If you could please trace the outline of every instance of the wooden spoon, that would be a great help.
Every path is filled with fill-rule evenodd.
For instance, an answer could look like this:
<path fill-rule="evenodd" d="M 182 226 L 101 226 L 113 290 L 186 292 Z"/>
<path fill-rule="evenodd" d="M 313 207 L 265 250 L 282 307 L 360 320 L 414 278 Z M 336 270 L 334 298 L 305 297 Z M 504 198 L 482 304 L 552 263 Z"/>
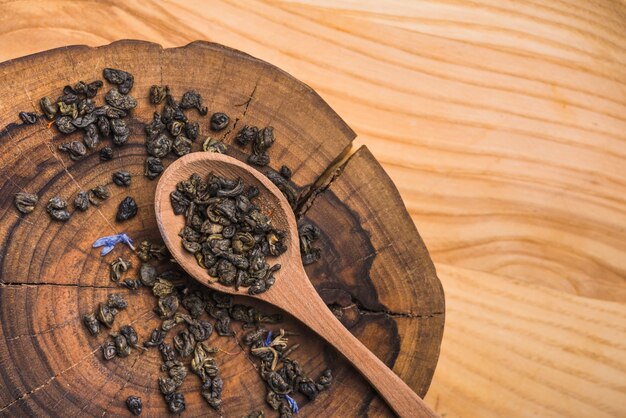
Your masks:
<path fill-rule="evenodd" d="M 323 302 L 310 282 L 301 262 L 298 233 L 295 217 L 287 201 L 275 185 L 262 173 L 234 158 L 217 153 L 197 152 L 178 159 L 163 173 L 156 189 L 155 202 L 156 219 L 162 236 L 172 255 L 184 270 L 202 284 L 220 292 L 251 297 L 267 302 L 283 310 L 302 322 L 339 351 L 371 384 L 399 417 L 438 417 L 436 413 L 428 407 L 418 395 L 344 327 Z M 170 193 L 175 190 L 178 182 L 188 179 L 194 172 L 204 177 L 211 172 L 227 178 L 241 178 L 245 184 L 259 187 L 260 193 L 255 202 L 265 214 L 269 214 L 274 227 L 286 231 L 287 251 L 279 257 L 271 259 L 272 263 L 279 263 L 282 267 L 276 274 L 276 282 L 267 292 L 257 295 L 249 295 L 246 289 L 235 290 L 215 282 L 210 283 L 207 271 L 199 266 L 194 256 L 183 249 L 178 233 L 184 226 L 184 216 L 174 215 L 170 200 Z"/>

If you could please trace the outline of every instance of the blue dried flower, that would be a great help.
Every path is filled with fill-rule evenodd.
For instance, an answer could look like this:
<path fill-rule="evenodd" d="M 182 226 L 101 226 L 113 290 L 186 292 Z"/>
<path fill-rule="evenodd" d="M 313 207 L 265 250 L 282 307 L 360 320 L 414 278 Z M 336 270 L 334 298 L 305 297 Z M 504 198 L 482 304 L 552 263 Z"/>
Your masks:
<path fill-rule="evenodd" d="M 135 249 L 132 244 L 132 239 L 128 235 L 124 233 L 120 233 L 115 235 L 103 237 L 96 240 L 93 245 L 92 248 L 104 247 L 101 252 L 101 256 L 104 256 L 111 252 L 116 244 L 120 243 L 124 243 L 130 247 L 133 251 Z"/>
<path fill-rule="evenodd" d="M 288 403 L 293 413 L 297 414 L 298 412 L 299 414 L 299 408 L 296 401 L 291 397 L 289 395 L 285 394 L 284 396 Z"/>

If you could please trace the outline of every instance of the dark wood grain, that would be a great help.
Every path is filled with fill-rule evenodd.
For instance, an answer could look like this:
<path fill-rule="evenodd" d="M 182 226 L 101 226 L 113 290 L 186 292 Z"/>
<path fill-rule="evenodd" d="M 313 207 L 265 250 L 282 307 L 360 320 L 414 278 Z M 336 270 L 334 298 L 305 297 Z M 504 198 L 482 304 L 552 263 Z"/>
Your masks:
<path fill-rule="evenodd" d="M 89 337 L 78 320 L 111 292 L 119 292 L 108 279 L 107 264 L 117 256 L 132 256 L 128 248 L 119 248 L 104 258 L 90 246 L 98 237 L 124 231 L 136 240 L 159 238 L 152 205 L 156 183 L 142 176 L 144 155 L 142 125 L 155 110 L 146 99 L 149 85 L 162 82 L 169 85 L 178 96 L 191 87 L 203 93 L 210 112 L 225 111 L 240 125 L 274 125 L 277 141 L 271 151 L 273 169 L 286 163 L 294 172 L 293 181 L 306 197 L 334 163 L 350 149 L 354 133 L 310 88 L 273 66 L 239 52 L 215 44 L 195 43 L 181 48 L 163 49 L 157 44 L 125 40 L 95 49 L 81 46 L 62 48 L 0 64 L 0 305 L 0 414 L 4 416 L 92 416 L 128 414 L 122 401 L 133 392 L 143 397 L 147 416 L 165 413 L 165 406 L 157 390 L 159 359 L 154 351 L 106 363 L 97 349 L 104 338 Z M 316 223 L 324 232 L 322 244 L 325 261 L 307 270 L 320 293 L 339 292 L 331 302 L 339 305 L 352 331 L 422 396 L 426 391 L 436 364 L 443 327 L 443 295 L 427 253 L 411 223 L 408 243 L 400 250 L 384 248 L 393 236 L 383 224 L 406 230 L 405 221 L 411 222 L 393 185 L 372 158 L 364 158 L 362 150 L 350 159 L 338 176 L 306 206 L 304 217 Z M 35 103 L 44 95 L 57 96 L 65 84 L 102 79 L 101 70 L 108 65 L 135 73 L 133 93 L 140 103 L 132 116 L 132 134 L 128 145 L 115 150 L 115 160 L 101 165 L 96 152 L 75 163 L 55 150 L 63 139 L 43 121 L 31 126 L 21 126 L 16 114 L 21 110 L 40 112 Z M 345 361 L 290 317 L 284 326 L 302 333 L 293 339 L 303 347 L 294 355 L 312 375 L 330 366 L 336 375 L 334 388 L 310 405 L 299 398 L 303 415 L 333 416 L 390 415 L 389 410 Z M 224 397 L 224 416 L 237 416 L 265 406 L 262 384 L 252 364 L 233 339 L 212 337 L 211 341 L 231 354 L 217 354 L 226 382 Z M 106 183 L 113 195 L 98 208 L 75 214 L 64 225 L 50 220 L 44 209 L 46 200 L 57 194 L 71 201 L 78 191 Z M 154 302 L 145 289 L 130 297 L 133 306 L 115 321 L 119 325 L 134 321 L 141 338 L 158 323 L 151 312 Z M 199 380 L 189 375 L 183 387 L 188 406 L 187 416 L 216 415 L 199 397 Z M 20 215 L 13 207 L 12 196 L 21 189 L 39 194 L 40 204 L 29 216 Z M 117 205 L 127 195 L 133 195 L 140 206 L 138 217 L 119 225 L 113 220 Z M 128 190 L 111 183 L 111 172 L 123 168 L 131 173 L 134 181 Z M 379 212 L 369 207 L 384 190 L 389 207 Z M 189 112 L 208 135 L 208 119 Z M 224 134 L 225 141 L 231 145 L 236 130 Z M 346 245 L 351 236 L 365 246 Z M 340 253 L 341 264 L 332 265 Z M 368 181 L 378 187 L 364 187 Z"/>

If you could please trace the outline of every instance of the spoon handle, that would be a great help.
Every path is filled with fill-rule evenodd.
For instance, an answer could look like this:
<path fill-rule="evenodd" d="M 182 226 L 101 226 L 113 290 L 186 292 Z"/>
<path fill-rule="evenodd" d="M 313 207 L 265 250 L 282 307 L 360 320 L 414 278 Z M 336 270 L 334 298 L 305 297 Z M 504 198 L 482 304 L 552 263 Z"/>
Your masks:
<path fill-rule="evenodd" d="M 341 322 L 336 318 L 311 286 L 312 293 L 301 294 L 296 308 L 290 306 L 291 313 L 334 347 L 363 375 L 396 414 L 401 418 L 410 417 L 439 417 L 416 393 L 385 364 L 345 328 Z"/>

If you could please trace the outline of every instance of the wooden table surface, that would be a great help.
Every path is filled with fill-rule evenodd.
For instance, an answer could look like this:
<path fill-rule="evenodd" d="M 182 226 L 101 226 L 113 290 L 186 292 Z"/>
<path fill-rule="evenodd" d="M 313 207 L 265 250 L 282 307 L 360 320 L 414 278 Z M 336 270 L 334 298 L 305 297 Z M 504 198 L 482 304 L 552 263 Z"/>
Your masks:
<path fill-rule="evenodd" d="M 0 61 L 68 44 L 102 45 L 123 38 L 145 39 L 171 48 L 199 39 L 225 44 L 275 64 L 313 87 L 359 134 L 355 146 L 366 144 L 395 182 L 433 258 L 446 293 L 446 326 L 439 364 L 426 400 L 444 417 L 534 416 L 553 417 L 626 417 L 626 109 L 626 4 L 616 0 L 459 0 L 335 1 L 328 0 L 264 1 L 0 1 Z"/>

